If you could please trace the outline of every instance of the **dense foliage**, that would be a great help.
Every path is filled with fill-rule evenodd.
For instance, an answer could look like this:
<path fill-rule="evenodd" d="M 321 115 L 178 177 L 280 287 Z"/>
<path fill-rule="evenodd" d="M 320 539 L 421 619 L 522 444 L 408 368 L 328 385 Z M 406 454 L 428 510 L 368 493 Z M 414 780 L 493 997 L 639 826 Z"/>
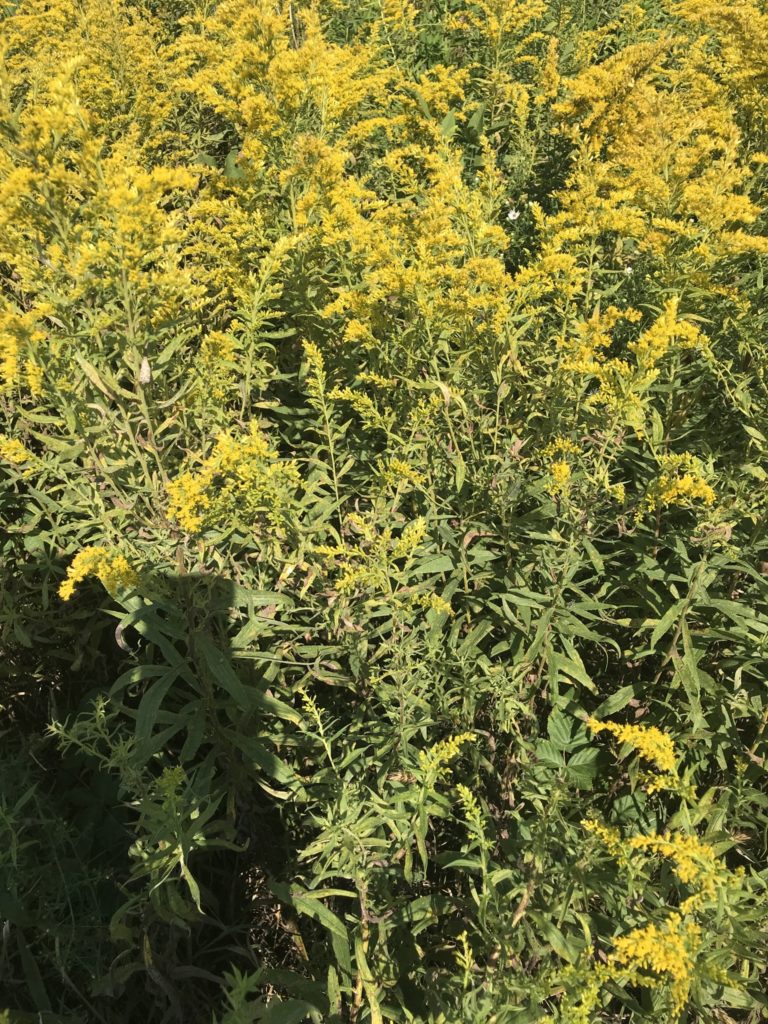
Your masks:
<path fill-rule="evenodd" d="M 294 1023 L 756 1022 L 767 1017 L 768 691 L 768 347 L 766 341 L 768 8 L 758 0 L 99 0 L 5 0 L 0 8 L 0 712 L 0 1018 L 8 1021 Z"/>

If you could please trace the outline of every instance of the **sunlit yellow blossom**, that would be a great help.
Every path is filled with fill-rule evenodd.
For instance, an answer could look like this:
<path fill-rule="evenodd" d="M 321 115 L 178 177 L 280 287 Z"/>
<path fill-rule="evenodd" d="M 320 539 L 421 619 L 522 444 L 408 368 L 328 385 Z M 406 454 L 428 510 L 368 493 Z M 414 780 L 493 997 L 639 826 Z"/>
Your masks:
<path fill-rule="evenodd" d="M 475 742 L 477 738 L 474 733 L 465 732 L 438 742 L 426 751 L 422 750 L 418 755 L 419 765 L 427 780 L 433 784 L 436 780 L 448 777 L 451 771 L 449 763 L 459 756 L 462 746 L 466 743 Z"/>
<path fill-rule="evenodd" d="M 406 525 L 394 545 L 392 551 L 393 558 L 398 559 L 405 558 L 413 554 L 416 549 L 421 543 L 426 535 L 426 522 L 423 518 L 419 518 Z"/>
<path fill-rule="evenodd" d="M 556 460 L 549 466 L 549 472 L 550 482 L 548 485 L 548 489 L 551 494 L 556 496 L 564 493 L 567 489 L 570 482 L 572 473 L 570 465 L 565 460 Z"/>
<path fill-rule="evenodd" d="M 627 844 L 630 849 L 647 851 L 660 855 L 673 863 L 675 873 L 681 882 L 693 886 L 702 896 L 713 897 L 716 893 L 718 877 L 723 870 L 716 857 L 714 849 L 709 844 L 703 843 L 695 834 L 669 833 L 662 836 L 657 835 L 639 836 L 628 839 Z"/>
<path fill-rule="evenodd" d="M 418 487 L 423 486 L 426 478 L 424 474 L 420 472 L 403 460 L 396 457 L 391 457 L 386 465 L 384 472 L 384 478 L 388 486 L 396 488 L 406 485 L 413 487 Z"/>
<path fill-rule="evenodd" d="M 612 855 L 616 856 L 620 853 L 622 842 L 621 835 L 618 829 L 612 828 L 601 823 L 595 819 L 590 818 L 582 820 L 581 824 L 587 831 L 598 837 Z"/>
<path fill-rule="evenodd" d="M 249 434 L 237 438 L 223 432 L 218 438 L 211 455 L 204 459 L 197 472 L 186 472 L 168 485 L 169 514 L 183 529 L 193 533 L 206 527 L 220 525 L 233 516 L 252 527 L 261 517 L 278 527 L 284 525 L 295 502 L 300 480 L 296 461 L 283 459 L 271 448 L 256 424 L 252 424 Z"/>
<path fill-rule="evenodd" d="M 675 296 L 667 302 L 661 315 L 636 341 L 630 343 L 628 348 L 635 353 L 639 366 L 655 365 L 676 342 L 682 350 L 686 348 L 705 347 L 706 343 L 698 328 L 690 322 L 678 318 L 678 300 Z"/>
<path fill-rule="evenodd" d="M 716 499 L 715 491 L 704 478 L 701 463 L 695 456 L 687 452 L 679 455 L 674 454 L 663 456 L 660 460 L 661 473 L 647 491 L 643 507 L 649 511 L 658 508 L 673 505 L 688 507 L 700 502 L 705 505 L 713 505 Z"/>
<path fill-rule="evenodd" d="M 686 921 L 681 914 L 673 912 L 661 925 L 651 924 L 638 928 L 616 939 L 614 949 L 609 958 L 609 965 L 619 965 L 625 973 L 630 984 L 642 984 L 655 987 L 665 981 L 669 983 L 673 1015 L 679 1014 L 684 1007 L 693 978 L 694 966 L 701 941 L 701 927 L 694 922 Z"/>
<path fill-rule="evenodd" d="M 235 338 L 230 334 L 219 331 L 211 331 L 202 340 L 196 362 L 199 375 L 199 388 L 207 399 L 213 398 L 217 401 L 222 401 L 236 388 L 235 362 L 239 347 Z"/>
<path fill-rule="evenodd" d="M 542 454 L 544 458 L 553 458 L 559 455 L 578 455 L 581 450 L 578 444 L 568 438 L 562 437 L 557 437 L 544 448 Z"/>
<path fill-rule="evenodd" d="M 631 746 L 641 757 L 655 766 L 660 772 L 673 773 L 676 765 L 676 754 L 673 742 L 670 737 L 654 726 L 645 727 L 641 726 L 623 725 L 609 721 L 601 722 L 591 717 L 587 719 L 587 724 L 594 733 L 608 732 L 615 737 L 617 741 Z"/>
<path fill-rule="evenodd" d="M 328 398 L 334 401 L 338 400 L 348 403 L 360 418 L 367 428 L 387 431 L 387 421 L 371 397 L 363 392 L 347 387 L 343 388 L 335 387 L 329 392 Z"/>
<path fill-rule="evenodd" d="M 4 435 L 0 435 L 0 459 L 16 466 L 21 466 L 33 459 L 34 457 L 26 448 L 21 441 L 16 438 L 8 437 Z"/>
<path fill-rule="evenodd" d="M 453 616 L 455 613 L 450 603 L 435 593 L 424 595 L 419 595 L 416 599 L 415 603 L 426 609 L 442 614 Z"/>
<path fill-rule="evenodd" d="M 463 784 L 459 783 L 456 788 L 464 818 L 469 827 L 476 834 L 482 834 L 483 828 L 483 818 L 481 806 L 476 796 L 469 787 Z"/>
<path fill-rule="evenodd" d="M 349 594 L 366 591 L 381 594 L 391 594 L 391 580 L 401 575 L 403 564 L 407 565 L 426 536 L 427 524 L 421 517 L 406 524 L 398 534 L 393 533 L 392 527 L 378 528 L 372 517 L 354 513 L 348 516 L 346 522 L 348 528 L 360 537 L 357 543 L 343 546 L 316 546 L 314 550 L 324 555 L 328 561 L 339 573 L 335 586 L 338 593 Z M 412 600 L 411 596 L 404 594 L 402 600 L 408 604 Z"/>
<path fill-rule="evenodd" d="M 73 559 L 68 569 L 66 579 L 60 584 L 59 595 L 65 601 L 70 599 L 77 584 L 89 576 L 97 576 L 105 588 L 111 595 L 120 591 L 133 589 L 138 583 L 139 579 L 138 575 L 130 565 L 125 556 L 115 550 L 103 547 L 95 546 L 83 549 Z"/>

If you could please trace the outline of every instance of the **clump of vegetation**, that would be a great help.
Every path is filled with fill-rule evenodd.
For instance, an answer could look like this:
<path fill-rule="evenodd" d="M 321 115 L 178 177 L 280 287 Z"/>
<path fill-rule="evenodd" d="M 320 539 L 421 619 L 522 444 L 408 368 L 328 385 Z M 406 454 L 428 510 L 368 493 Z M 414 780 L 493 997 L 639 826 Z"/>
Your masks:
<path fill-rule="evenodd" d="M 493 0 L 8 0 L 0 14 L 0 626 L 3 753 L 0 762 L 0 1011 L 11 1021 L 423 1024 L 758 1021 L 765 1018 L 768 663 L 768 356 L 765 311 L 768 15 L 758 2 Z"/>

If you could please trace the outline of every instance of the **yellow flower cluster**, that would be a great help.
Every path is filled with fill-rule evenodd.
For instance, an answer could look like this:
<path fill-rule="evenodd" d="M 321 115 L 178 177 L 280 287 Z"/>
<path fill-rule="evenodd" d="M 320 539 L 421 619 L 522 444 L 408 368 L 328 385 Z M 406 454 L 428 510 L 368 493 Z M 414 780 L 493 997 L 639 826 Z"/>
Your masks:
<path fill-rule="evenodd" d="M 384 480 L 388 487 L 395 489 L 402 488 L 403 486 L 420 487 L 424 485 L 426 478 L 424 474 L 418 471 L 405 461 L 397 457 L 393 457 L 388 460 L 384 470 Z"/>
<path fill-rule="evenodd" d="M 764 79 L 763 61 L 768 43 L 768 13 L 757 5 L 744 0 L 734 3 L 723 3 L 716 0 L 685 0 L 677 6 L 678 14 L 698 26 L 705 26 L 714 30 L 713 34 L 719 45 L 718 65 L 725 73 L 725 77 L 738 91 L 741 99 L 747 97 L 754 103 L 755 116 L 761 116 L 758 94 Z"/>
<path fill-rule="evenodd" d="M 314 550 L 325 557 L 340 572 L 335 584 L 337 592 L 344 594 L 353 594 L 360 591 L 371 591 L 381 594 L 391 594 L 391 580 L 397 577 L 399 570 L 397 563 L 412 556 L 426 535 L 426 522 L 422 517 L 407 523 L 397 536 L 389 526 L 379 531 L 372 517 L 351 514 L 346 523 L 361 536 L 358 544 L 333 547 L 316 546 Z"/>
<path fill-rule="evenodd" d="M 195 533 L 203 529 L 240 522 L 252 529 L 263 518 L 277 528 L 284 526 L 295 504 L 300 478 L 296 461 L 283 459 L 270 446 L 257 425 L 252 423 L 249 433 L 243 437 L 234 437 L 226 433 L 219 435 L 211 455 L 204 459 L 198 472 L 187 472 L 168 484 L 169 516 L 188 532 Z"/>
<path fill-rule="evenodd" d="M 306 385 L 307 393 L 315 408 L 322 410 L 324 401 L 327 382 L 324 358 L 318 346 L 313 342 L 305 340 L 302 345 L 307 368 Z"/>
<path fill-rule="evenodd" d="M 626 843 L 631 850 L 641 850 L 657 854 L 672 862 L 675 873 L 680 881 L 695 888 L 697 893 L 695 902 L 703 898 L 711 898 L 715 896 L 719 877 L 723 872 L 723 867 L 717 859 L 714 849 L 708 844 L 702 842 L 695 834 L 675 833 L 663 835 L 654 835 L 631 837 Z M 687 909 L 692 909 L 693 904 L 687 901 Z"/>
<path fill-rule="evenodd" d="M 694 965 L 701 941 L 701 929 L 699 925 L 685 918 L 681 913 L 672 912 L 661 925 L 650 924 L 633 930 L 627 934 L 616 939 L 613 952 L 609 956 L 609 967 L 619 967 L 628 984 L 656 987 L 664 982 L 668 982 L 670 986 L 672 1016 L 677 1016 L 684 1008 L 693 978 Z"/>
<path fill-rule="evenodd" d="M 463 784 L 457 784 L 456 789 L 464 820 L 471 834 L 480 839 L 484 839 L 483 814 L 479 800 L 469 787 Z"/>
<path fill-rule="evenodd" d="M 542 454 L 544 458 L 551 459 L 559 456 L 574 455 L 578 455 L 581 450 L 578 444 L 570 439 L 563 437 L 557 437 L 545 447 Z"/>
<path fill-rule="evenodd" d="M 679 881 L 693 892 L 658 924 L 652 922 L 634 929 L 615 940 L 614 949 L 604 964 L 594 964 L 567 1001 L 570 1015 L 565 1019 L 590 1021 L 589 1011 L 595 1006 L 604 985 L 610 981 L 653 988 L 667 987 L 671 1001 L 671 1013 L 674 1019 L 684 1008 L 697 965 L 697 956 L 701 942 L 701 929 L 694 915 L 709 905 L 716 904 L 725 888 L 738 882 L 740 874 L 729 872 L 710 845 L 701 841 L 695 834 L 680 831 L 623 838 L 618 828 L 607 826 L 593 818 L 581 822 L 585 829 L 599 839 L 624 870 L 635 872 L 644 865 L 643 855 L 660 857 L 670 862 Z"/>
<path fill-rule="evenodd" d="M 559 1020 L 560 1024 L 591 1024 L 595 1020 L 594 1011 L 608 983 L 658 989 L 665 987 L 669 996 L 669 1016 L 665 1020 L 676 1020 L 686 1005 L 695 973 L 697 957 L 701 946 L 701 927 L 678 912 L 672 912 L 660 925 L 652 923 L 634 929 L 615 940 L 614 948 L 604 964 L 594 964 L 572 993 L 565 1000 Z M 563 974 L 566 981 L 576 972 L 571 968 Z"/>
<path fill-rule="evenodd" d="M 543 458 L 549 461 L 547 491 L 554 497 L 560 497 L 568 491 L 572 475 L 572 469 L 566 457 L 579 454 L 581 449 L 576 443 L 566 437 L 557 437 L 546 446 L 542 453 Z"/>
<path fill-rule="evenodd" d="M 755 221 L 759 209 L 742 191 L 750 171 L 740 159 L 740 132 L 728 94 L 713 83 L 710 52 L 704 39 L 694 41 L 679 36 L 632 43 L 598 63 L 589 63 L 580 74 L 568 81 L 567 96 L 554 110 L 571 123 L 574 137 L 580 140 L 576 164 L 558 212 L 546 219 L 546 233 L 553 251 L 573 251 L 588 259 L 589 246 L 609 233 L 635 243 L 640 251 L 663 257 L 676 245 L 691 272 L 707 273 L 723 255 L 748 249 L 765 252 L 765 239 L 743 230 Z"/>
<path fill-rule="evenodd" d="M 112 549 L 98 546 L 84 548 L 75 556 L 67 570 L 67 576 L 60 586 L 59 595 L 65 601 L 71 598 L 78 583 L 90 576 L 97 576 L 110 595 L 135 588 L 139 581 L 138 575 L 129 563 L 124 555 Z"/>
<path fill-rule="evenodd" d="M 236 361 L 240 346 L 233 334 L 220 331 L 210 331 L 201 341 L 196 360 L 196 368 L 198 375 L 198 389 L 201 399 L 209 403 L 211 398 L 220 403 L 226 400 L 237 387 Z"/>
<path fill-rule="evenodd" d="M 47 336 L 42 321 L 52 310 L 50 304 L 41 303 L 31 310 L 23 312 L 6 300 L 0 300 L 0 390 L 7 390 L 25 380 L 33 395 L 40 392 L 42 368 L 40 361 L 40 346 Z"/>
<path fill-rule="evenodd" d="M 608 484 L 607 490 L 612 499 L 620 503 L 624 503 L 626 496 L 626 488 L 624 482 L 619 482 L 614 484 Z"/>
<path fill-rule="evenodd" d="M 616 349 L 616 330 L 619 324 L 636 324 L 641 318 L 641 313 L 632 307 L 620 311 L 615 305 L 596 310 L 590 318 L 576 324 L 574 337 L 559 340 L 558 346 L 563 352 L 561 370 L 567 373 L 596 379 L 598 388 L 589 394 L 585 403 L 588 408 L 609 413 L 621 423 L 633 427 L 642 437 L 649 389 L 659 375 L 658 363 L 671 352 L 692 349 L 709 355 L 708 341 L 695 325 L 678 317 L 679 299 L 675 296 L 666 302 L 659 317 L 634 340 L 628 342 L 622 355 L 607 355 L 610 349 Z M 634 355 L 634 363 L 629 359 L 625 355 Z"/>
<path fill-rule="evenodd" d="M 587 373 L 598 374 L 605 357 L 604 353 L 613 343 L 612 332 L 620 321 L 632 323 L 640 319 L 640 313 L 633 309 L 620 310 L 615 306 L 611 305 L 602 310 L 597 307 L 590 318 L 575 323 L 575 338 L 571 341 L 560 341 L 560 347 L 565 349 L 565 358 L 563 362 L 563 369 L 579 373 Z"/>
<path fill-rule="evenodd" d="M 626 865 L 632 861 L 631 853 L 639 851 L 662 857 L 674 864 L 674 871 L 679 880 L 695 890 L 695 900 L 686 902 L 687 908 L 692 909 L 700 900 L 715 897 L 718 885 L 727 875 L 723 864 L 717 859 L 713 846 L 701 841 L 695 833 L 671 832 L 660 835 L 656 833 L 624 838 L 618 829 L 604 824 L 593 818 L 582 820 L 582 827 L 601 841 L 611 855 Z"/>
<path fill-rule="evenodd" d="M 713 505 L 716 499 L 715 491 L 704 479 L 700 461 L 689 452 L 663 456 L 660 460 L 660 466 L 662 471 L 657 479 L 649 488 L 643 503 L 643 509 L 650 511 L 672 505 L 689 507 L 698 502 L 707 505 Z"/>
<path fill-rule="evenodd" d="M 570 465 L 565 460 L 556 460 L 549 466 L 549 473 L 550 481 L 548 485 L 548 490 L 553 496 L 557 496 L 561 495 L 567 491 L 571 478 L 572 473 Z"/>
<path fill-rule="evenodd" d="M 0 434 L 0 459 L 16 466 L 21 466 L 33 460 L 34 456 L 29 452 L 21 441 L 16 438 L 10 437 Z"/>
<path fill-rule="evenodd" d="M 427 529 L 426 520 L 422 518 L 418 518 L 407 524 L 402 531 L 392 547 L 392 557 L 397 560 L 411 557 L 425 538 Z"/>
<path fill-rule="evenodd" d="M 337 387 L 331 389 L 328 395 L 329 400 L 347 402 L 368 429 L 375 430 L 387 430 L 387 420 L 371 397 L 363 392 L 349 387 Z"/>
<path fill-rule="evenodd" d="M 450 603 L 440 596 L 434 593 L 418 595 L 415 601 L 417 605 L 440 614 L 444 614 L 452 617 L 455 613 Z"/>
<path fill-rule="evenodd" d="M 433 785 L 437 780 L 447 778 L 451 773 L 450 763 L 458 757 L 464 744 L 475 742 L 477 737 L 472 733 L 466 732 L 438 742 L 426 751 L 419 751 L 418 758 L 420 767 L 427 785 Z"/>
<path fill-rule="evenodd" d="M 706 340 L 696 326 L 689 322 L 678 318 L 679 299 L 675 297 L 666 302 L 662 313 L 650 328 L 643 332 L 636 341 L 630 343 L 628 347 L 634 353 L 641 368 L 652 367 L 664 357 L 676 341 L 681 349 L 692 348 L 706 348 Z"/>
<path fill-rule="evenodd" d="M 623 844 L 621 834 L 618 829 L 607 826 L 596 819 L 592 818 L 582 820 L 581 824 L 584 829 L 591 834 L 596 836 L 613 856 L 619 859 L 623 859 Z"/>
<path fill-rule="evenodd" d="M 633 748 L 641 758 L 651 763 L 660 772 L 667 774 L 674 773 L 676 764 L 676 753 L 672 739 L 656 727 L 624 725 L 612 722 L 601 722 L 591 717 L 587 719 L 587 726 L 596 734 L 604 731 L 610 733 L 619 743 L 625 743 Z"/>

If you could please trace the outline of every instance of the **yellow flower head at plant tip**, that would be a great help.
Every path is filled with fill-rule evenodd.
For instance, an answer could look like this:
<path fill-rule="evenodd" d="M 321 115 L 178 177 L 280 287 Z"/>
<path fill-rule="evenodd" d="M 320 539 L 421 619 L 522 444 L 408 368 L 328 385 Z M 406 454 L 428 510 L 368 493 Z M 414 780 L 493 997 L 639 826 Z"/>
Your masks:
<path fill-rule="evenodd" d="M 715 898 L 720 877 L 725 875 L 726 867 L 717 859 L 713 846 L 702 841 L 694 833 L 671 832 L 664 835 L 637 836 L 627 840 L 628 847 L 633 850 L 640 850 L 660 856 L 671 862 L 675 873 L 681 882 L 695 889 L 698 897 Z"/>
<path fill-rule="evenodd" d="M 546 489 L 554 498 L 564 494 L 570 486 L 572 471 L 568 458 L 579 454 L 581 450 L 577 444 L 568 438 L 559 435 L 546 445 L 542 452 L 542 456 L 548 463 L 548 479 Z"/>
<path fill-rule="evenodd" d="M 274 526 L 284 525 L 294 505 L 300 480 L 296 460 L 284 459 L 272 448 L 256 423 L 252 423 L 248 433 L 235 437 L 226 432 L 219 434 L 212 452 L 201 464 L 197 472 L 187 471 L 168 484 L 169 517 L 190 533 L 217 526 L 236 517 L 252 526 L 264 517 Z"/>
<path fill-rule="evenodd" d="M 622 840 L 619 830 L 606 825 L 593 818 L 588 818 L 581 821 L 582 827 L 588 832 L 598 838 L 612 855 L 616 856 L 620 853 Z"/>
<path fill-rule="evenodd" d="M 554 461 L 549 468 L 549 481 L 547 485 L 548 492 L 553 496 L 558 496 L 564 493 L 568 488 L 572 475 L 571 468 L 566 461 L 560 459 Z"/>
<path fill-rule="evenodd" d="M 673 911 L 661 925 L 651 924 L 633 930 L 627 934 L 616 939 L 613 952 L 608 960 L 609 966 L 621 968 L 630 984 L 657 987 L 663 980 L 668 983 L 672 1002 L 671 1011 L 675 1016 L 681 1012 L 685 1005 L 693 978 L 695 962 L 701 943 L 701 929 L 696 923 L 685 920 L 682 914 Z"/>
<path fill-rule="evenodd" d="M 422 487 L 426 480 L 425 475 L 417 470 L 404 460 L 397 457 L 391 457 L 385 465 L 383 471 L 384 480 L 388 487 L 395 489 L 404 487 L 413 488 Z"/>
<path fill-rule="evenodd" d="M 23 443 L 16 438 L 8 437 L 5 435 L 0 435 L 0 460 L 4 461 L 14 466 L 22 466 L 34 459 L 34 456 L 26 448 Z"/>
<path fill-rule="evenodd" d="M 77 584 L 90 576 L 97 576 L 110 595 L 135 588 L 139 581 L 138 575 L 128 562 L 124 555 L 112 549 L 96 546 L 83 549 L 73 559 L 67 571 L 67 575 L 59 588 L 59 596 L 66 601 L 70 599 Z"/>
<path fill-rule="evenodd" d="M 465 822 L 469 825 L 471 829 L 480 834 L 483 830 L 483 816 L 481 806 L 476 796 L 468 786 L 460 783 L 456 787 L 459 803 Z"/>
<path fill-rule="evenodd" d="M 450 775 L 450 762 L 460 755 L 462 744 L 475 742 L 477 738 L 473 733 L 465 732 L 438 742 L 426 751 L 420 751 L 418 755 L 419 763 L 423 772 L 434 779 L 442 778 Z"/>
<path fill-rule="evenodd" d="M 417 595 L 414 601 L 417 605 L 431 611 L 449 616 L 453 616 L 455 613 L 450 603 L 440 596 L 434 593 Z"/>
<path fill-rule="evenodd" d="M 593 733 L 608 732 L 620 743 L 625 743 L 633 748 L 641 758 L 649 762 L 660 772 L 667 774 L 674 774 L 676 764 L 676 753 L 672 739 L 656 727 L 624 725 L 612 722 L 601 722 L 590 716 L 586 723 Z"/>
<path fill-rule="evenodd" d="M 571 455 L 578 455 L 582 449 L 578 445 L 570 439 L 563 436 L 558 436 L 546 445 L 542 453 L 544 458 L 550 460 L 560 457 Z"/>
<path fill-rule="evenodd" d="M 670 506 L 691 507 L 698 503 L 708 506 L 713 505 L 716 499 L 715 491 L 705 479 L 701 462 L 689 452 L 678 454 L 670 454 L 661 457 L 660 462 L 661 473 L 648 489 L 642 508 L 648 511 Z"/>

